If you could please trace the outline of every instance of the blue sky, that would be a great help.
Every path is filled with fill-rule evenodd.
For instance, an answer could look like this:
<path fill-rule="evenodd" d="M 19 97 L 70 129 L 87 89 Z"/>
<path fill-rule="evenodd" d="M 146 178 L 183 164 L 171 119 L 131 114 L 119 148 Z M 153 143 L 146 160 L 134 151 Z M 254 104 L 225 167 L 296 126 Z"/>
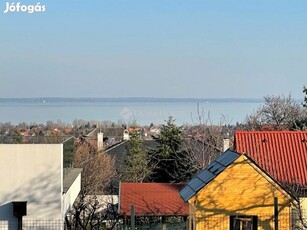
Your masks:
<path fill-rule="evenodd" d="M 273 0 L 210 0 L 91 0 L 39 1 L 47 7 L 45 12 L 31 14 L 20 12 L 4 13 L 6 4 L 14 1 L 0 1 L 0 97 L 169 97 L 208 98 L 241 97 L 260 98 L 266 95 L 286 95 L 290 93 L 296 98 L 303 98 L 302 88 L 307 84 L 307 1 L 303 0 L 289 1 Z M 38 1 L 19 1 L 25 5 L 36 4 Z"/>

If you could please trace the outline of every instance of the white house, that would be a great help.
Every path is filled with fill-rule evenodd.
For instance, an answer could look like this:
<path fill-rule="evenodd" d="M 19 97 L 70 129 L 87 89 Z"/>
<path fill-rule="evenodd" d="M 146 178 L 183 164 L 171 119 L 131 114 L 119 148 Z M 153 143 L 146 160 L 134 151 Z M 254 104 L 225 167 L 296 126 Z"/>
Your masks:
<path fill-rule="evenodd" d="M 65 216 L 79 193 L 81 186 L 81 169 L 76 169 L 64 170 L 63 165 L 63 143 L 51 144 L 1 144 L 0 145 L 0 229 L 21 229 L 21 224 L 23 229 L 63 229 L 64 225 Z"/>

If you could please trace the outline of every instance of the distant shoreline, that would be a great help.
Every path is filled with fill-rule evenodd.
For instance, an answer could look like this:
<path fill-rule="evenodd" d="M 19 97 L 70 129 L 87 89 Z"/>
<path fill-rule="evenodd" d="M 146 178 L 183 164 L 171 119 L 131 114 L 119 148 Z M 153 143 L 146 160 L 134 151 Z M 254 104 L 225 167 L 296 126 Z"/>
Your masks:
<path fill-rule="evenodd" d="M 144 97 L 129 97 L 107 98 L 85 97 L 76 98 L 78 97 L 39 97 L 37 98 L 0 98 L 0 103 L 10 103 L 8 102 L 17 103 L 55 103 L 59 102 L 74 103 L 78 103 L 82 102 L 86 103 L 105 102 L 131 102 L 131 103 L 135 102 L 140 103 L 138 102 L 157 103 L 177 103 L 175 102 L 182 103 L 186 102 L 189 103 L 260 103 L 264 102 L 264 99 L 254 98 L 166 98 Z"/>
<path fill-rule="evenodd" d="M 118 121 L 126 123 L 137 120 L 138 124 L 144 125 L 152 123 L 157 124 L 163 124 L 169 116 L 173 116 L 176 120 L 177 124 L 186 124 L 193 123 L 196 118 L 198 112 L 202 113 L 205 119 L 209 119 L 213 124 L 217 124 L 221 122 L 221 118 L 228 120 L 228 123 L 242 122 L 246 115 L 251 113 L 256 110 L 259 106 L 264 105 L 264 99 L 244 98 L 165 98 L 143 97 L 107 98 L 84 98 L 40 97 L 38 98 L 0 98 L 0 122 L 4 122 L 9 121 L 13 123 L 27 122 L 44 123 L 59 120 L 66 122 L 71 122 L 77 119 L 104 121 Z"/>

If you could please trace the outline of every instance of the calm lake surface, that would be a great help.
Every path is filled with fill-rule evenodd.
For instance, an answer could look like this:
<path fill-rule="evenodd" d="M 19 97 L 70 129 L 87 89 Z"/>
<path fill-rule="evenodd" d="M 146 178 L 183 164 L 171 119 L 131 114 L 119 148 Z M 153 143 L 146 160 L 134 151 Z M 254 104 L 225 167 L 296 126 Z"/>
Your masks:
<path fill-rule="evenodd" d="M 2 99 L 0 101 L 0 122 L 11 122 L 15 124 L 22 122 L 27 122 L 44 123 L 47 121 L 55 121 L 59 120 L 70 123 L 76 119 L 105 121 L 110 120 L 116 123 L 121 122 L 129 123 L 136 119 L 138 124 L 145 125 L 149 125 L 151 122 L 155 124 L 162 124 L 170 116 L 175 117 L 177 125 L 188 124 L 197 124 L 197 108 L 199 108 L 201 114 L 203 114 L 205 121 L 210 115 L 210 121 L 215 124 L 219 123 L 221 119 L 225 124 L 233 124 L 244 121 L 246 115 L 255 111 L 263 103 L 261 99 L 163 99 L 141 98 L 106 99 L 88 98 L 83 99 L 51 98 L 15 99 Z"/>

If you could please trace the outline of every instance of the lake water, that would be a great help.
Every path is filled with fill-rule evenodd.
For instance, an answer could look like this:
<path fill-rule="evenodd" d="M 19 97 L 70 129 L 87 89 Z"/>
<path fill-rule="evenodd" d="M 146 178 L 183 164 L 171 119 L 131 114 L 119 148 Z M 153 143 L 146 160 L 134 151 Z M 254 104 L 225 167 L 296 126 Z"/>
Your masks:
<path fill-rule="evenodd" d="M 262 104 L 261 100 L 235 99 L 237 100 L 225 99 L 201 99 L 197 100 L 163 99 L 156 100 L 148 99 L 139 100 L 131 99 L 109 99 L 105 100 L 71 99 L 61 99 L 63 98 L 51 99 L 45 98 L 43 99 L 0 99 L 0 122 L 11 122 L 15 124 L 22 122 L 27 122 L 44 123 L 47 121 L 55 121 L 59 120 L 70 123 L 76 119 L 105 121 L 110 120 L 116 123 L 120 121 L 127 123 L 136 120 L 138 124 L 145 125 L 149 125 L 150 123 L 161 124 L 170 116 L 175 117 L 177 125 L 188 124 L 197 124 L 197 107 L 207 120 L 210 114 L 210 121 L 215 124 L 219 123 L 222 118 L 222 123 L 233 124 L 244 121 L 246 115 L 252 113 Z"/>

